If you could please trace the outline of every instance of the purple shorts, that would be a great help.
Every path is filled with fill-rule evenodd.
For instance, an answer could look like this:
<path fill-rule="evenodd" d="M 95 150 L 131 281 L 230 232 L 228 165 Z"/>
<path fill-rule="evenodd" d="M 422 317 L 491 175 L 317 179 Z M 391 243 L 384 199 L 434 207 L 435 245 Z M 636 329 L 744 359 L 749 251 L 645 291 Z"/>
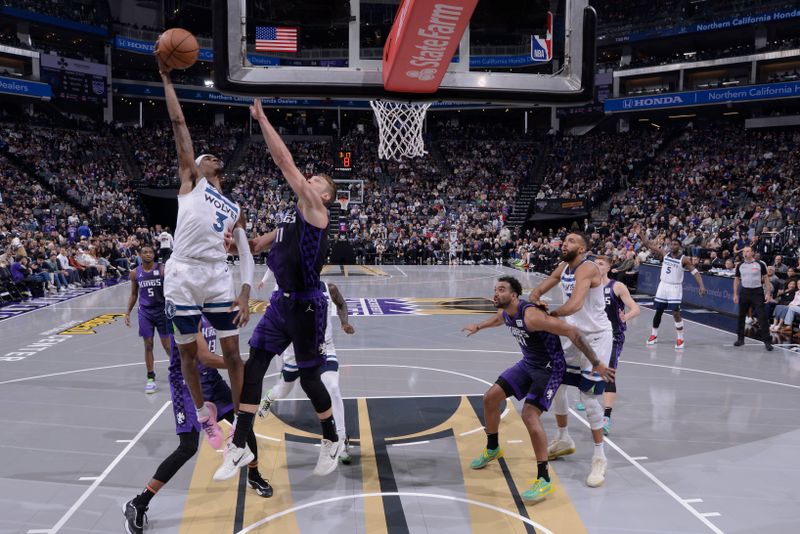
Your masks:
<path fill-rule="evenodd" d="M 325 337 L 328 309 L 326 297 L 322 296 L 308 299 L 296 300 L 276 291 L 272 295 L 269 306 L 254 330 L 249 342 L 250 347 L 281 355 L 291 343 L 293 345 L 298 368 L 310 368 L 326 364 L 325 345 Z"/>
<path fill-rule="evenodd" d="M 139 336 L 143 338 L 154 338 L 154 331 L 158 331 L 160 337 L 164 338 L 169 336 L 168 322 L 164 310 L 159 311 L 144 311 L 140 308 L 138 313 L 139 329 Z"/>
<path fill-rule="evenodd" d="M 621 355 L 625 339 L 623 334 L 620 338 L 615 337 L 613 344 L 612 353 L 610 358 L 609 367 L 616 369 L 618 365 L 619 359 Z"/>
<path fill-rule="evenodd" d="M 526 403 L 536 406 L 543 411 L 547 411 L 564 376 L 565 366 L 563 359 L 552 363 L 552 368 L 548 369 L 535 364 L 525 357 L 517 363 L 503 372 L 499 377 L 510 386 L 516 399 L 521 401 L 524 397 Z"/>
<path fill-rule="evenodd" d="M 170 384 L 176 432 L 178 434 L 195 431 L 201 432 L 202 428 L 196 417 L 196 412 L 192 398 L 187 386 L 183 383 L 177 386 L 171 382 Z M 204 397 L 206 401 L 213 402 L 217 408 L 217 420 L 221 420 L 227 413 L 233 410 L 234 406 L 232 401 L 231 390 L 221 377 L 218 382 L 211 384 L 202 383 Z"/>

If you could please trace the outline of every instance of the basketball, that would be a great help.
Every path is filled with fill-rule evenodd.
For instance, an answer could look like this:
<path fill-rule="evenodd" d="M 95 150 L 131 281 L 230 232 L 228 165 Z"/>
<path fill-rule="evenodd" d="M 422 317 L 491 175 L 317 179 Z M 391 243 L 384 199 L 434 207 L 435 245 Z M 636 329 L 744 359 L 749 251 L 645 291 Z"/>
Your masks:
<path fill-rule="evenodd" d="M 197 61 L 199 53 L 199 45 L 197 39 L 187 30 L 180 28 L 172 28 L 167 30 L 161 35 L 156 43 L 156 53 L 161 60 L 169 67 L 175 69 L 185 69 L 190 67 Z"/>

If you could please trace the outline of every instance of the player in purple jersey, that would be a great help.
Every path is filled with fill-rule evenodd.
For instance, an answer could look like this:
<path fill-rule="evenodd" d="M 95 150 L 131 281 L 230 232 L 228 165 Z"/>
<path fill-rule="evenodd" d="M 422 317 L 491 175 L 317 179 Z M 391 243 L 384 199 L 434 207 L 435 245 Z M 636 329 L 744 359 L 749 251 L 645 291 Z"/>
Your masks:
<path fill-rule="evenodd" d="M 131 534 L 138 534 L 142 532 L 146 523 L 146 512 L 152 498 L 197 452 L 200 440 L 199 433 L 208 427 L 198 422 L 191 395 L 184 380 L 181 369 L 181 357 L 177 346 L 171 338 L 169 378 L 176 432 L 179 438 L 179 447 L 160 464 L 152 478 L 141 493 L 126 503 L 123 508 L 126 519 L 126 531 Z M 200 324 L 198 340 L 198 372 L 204 396 L 215 408 L 212 414 L 217 421 L 224 420 L 233 423 L 234 408 L 231 390 L 216 369 L 226 369 L 225 361 L 215 353 L 217 337 L 215 330 L 203 316 Z M 247 437 L 247 442 L 254 452 L 254 458 L 248 465 L 247 483 L 260 497 L 272 497 L 273 490 L 268 481 L 264 480 L 258 470 L 256 437 L 252 430 Z"/>
<path fill-rule="evenodd" d="M 124 320 L 126 326 L 131 327 L 130 314 L 138 299 L 139 302 L 138 318 L 139 324 L 139 336 L 143 338 L 145 361 L 147 372 L 146 393 L 151 394 L 156 391 L 154 364 L 154 331 L 158 332 L 164 350 L 169 356 L 170 348 L 168 322 L 165 315 L 163 285 L 164 278 L 163 265 L 154 262 L 154 249 L 148 245 L 144 245 L 141 250 L 142 265 L 133 270 L 129 274 L 131 285 L 131 291 Z"/>
<path fill-rule="evenodd" d="M 613 349 L 609 366 L 616 369 L 621 355 L 624 342 L 627 321 L 639 315 L 641 310 L 637 303 L 633 300 L 628 289 L 624 284 L 608 278 L 608 274 L 611 268 L 611 260 L 606 256 L 598 256 L 594 259 L 601 273 L 601 279 L 604 289 L 606 308 L 606 313 L 612 323 L 613 337 Z M 617 392 L 616 382 L 607 384 L 604 393 L 604 404 L 603 431 L 605 435 L 609 435 L 611 424 L 611 415 Z M 630 311 L 626 312 L 626 306 Z"/>
<path fill-rule="evenodd" d="M 320 366 L 326 362 L 325 341 L 328 308 L 326 298 L 320 288 L 320 275 L 327 249 L 328 208 L 335 198 L 336 185 L 328 175 L 315 175 L 308 179 L 298 170 L 288 149 L 265 115 L 260 100 L 256 99 L 250 108 L 253 119 L 257 120 L 273 160 L 298 198 L 297 207 L 286 215 L 274 231 L 255 240 L 253 253 L 269 248 L 268 264 L 280 289 L 273 293 L 268 309 L 257 325 L 250 340 L 250 356 L 246 364 L 237 428 L 223 464 L 214 475 L 215 480 L 225 480 L 235 475 L 237 462 L 246 460 L 249 455 L 244 439 L 251 428 L 261 400 L 263 378 L 273 357 L 285 351 L 291 343 L 294 347 L 301 386 L 309 398 L 321 422 L 323 436 L 318 462 L 314 470 L 315 475 L 326 475 L 336 468 L 344 441 L 338 439 L 332 411 L 331 398 L 320 377 Z"/>
<path fill-rule="evenodd" d="M 493 317 L 479 324 L 470 324 L 462 330 L 469 336 L 483 329 L 505 324 L 520 346 L 523 356 L 519 362 L 502 373 L 484 396 L 484 414 L 487 445 L 483 452 L 471 464 L 471 469 L 481 469 L 493 460 L 502 458 L 503 452 L 499 444 L 500 407 L 504 400 L 512 396 L 520 400 L 525 399 L 522 414 L 523 421 L 529 433 L 537 461 L 538 472 L 536 481 L 522 495 L 523 501 L 538 503 L 554 491 L 548 471 L 548 446 L 547 437 L 540 420 L 541 414 L 549 409 L 552 400 L 563 379 L 566 365 L 564 354 L 559 336 L 568 337 L 593 365 L 593 370 L 603 376 L 604 380 L 613 381 L 614 371 L 603 364 L 586 340 L 574 326 L 549 316 L 544 307 L 519 299 L 523 288 L 515 277 L 503 276 L 495 284 L 493 302 L 498 311 Z"/>

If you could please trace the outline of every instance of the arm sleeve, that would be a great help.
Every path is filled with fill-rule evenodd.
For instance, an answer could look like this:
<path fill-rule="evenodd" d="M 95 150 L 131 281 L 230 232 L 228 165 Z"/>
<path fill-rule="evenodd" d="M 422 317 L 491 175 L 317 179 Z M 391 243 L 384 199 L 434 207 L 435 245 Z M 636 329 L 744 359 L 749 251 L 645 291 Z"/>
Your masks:
<path fill-rule="evenodd" d="M 249 247 L 249 245 L 245 231 L 240 227 L 236 227 L 233 233 L 233 237 L 239 252 L 242 285 L 246 284 L 252 287 L 253 285 L 254 270 L 255 266 L 253 257 Z"/>

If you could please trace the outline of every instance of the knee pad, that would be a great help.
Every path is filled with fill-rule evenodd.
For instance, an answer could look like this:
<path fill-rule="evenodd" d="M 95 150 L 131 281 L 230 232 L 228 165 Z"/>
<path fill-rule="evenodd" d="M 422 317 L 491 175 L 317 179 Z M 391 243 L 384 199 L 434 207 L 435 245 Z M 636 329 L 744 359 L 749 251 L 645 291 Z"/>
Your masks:
<path fill-rule="evenodd" d="M 552 410 L 555 415 L 568 415 L 568 404 L 566 394 L 566 388 L 562 386 L 558 388 L 558 389 L 552 403 Z"/>
<path fill-rule="evenodd" d="M 611 383 L 606 383 L 605 388 L 605 392 L 610 393 L 617 393 L 616 382 L 609 382 Z"/>
<path fill-rule="evenodd" d="M 586 412 L 586 416 L 592 430 L 597 430 L 602 429 L 603 425 L 602 420 L 604 413 L 603 409 L 599 401 L 599 396 L 581 392 L 580 395 L 581 402 L 584 404 Z"/>
<path fill-rule="evenodd" d="M 331 398 L 320 377 L 319 367 L 308 368 L 300 369 L 300 383 L 302 388 L 312 403 L 317 413 L 322 413 L 328 410 L 332 407 Z"/>

